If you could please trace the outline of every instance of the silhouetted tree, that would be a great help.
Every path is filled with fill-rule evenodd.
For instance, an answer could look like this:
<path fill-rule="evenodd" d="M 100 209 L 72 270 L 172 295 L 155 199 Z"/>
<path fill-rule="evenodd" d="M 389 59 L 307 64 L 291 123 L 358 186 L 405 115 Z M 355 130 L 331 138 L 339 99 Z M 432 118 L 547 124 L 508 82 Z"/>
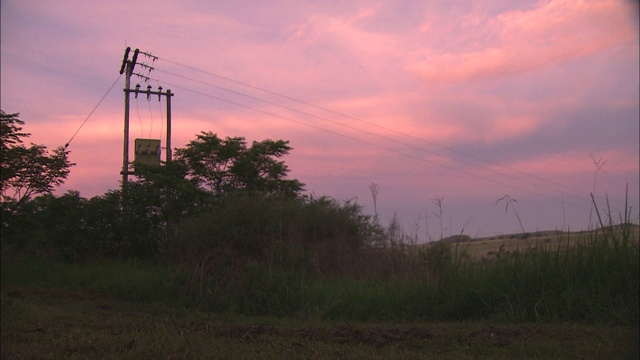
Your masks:
<path fill-rule="evenodd" d="M 0 109 L 0 167 L 2 218 L 3 227 L 7 226 L 11 218 L 21 206 L 35 195 L 51 193 L 55 187 L 61 185 L 68 176 L 70 167 L 74 165 L 67 158 L 69 152 L 63 147 L 56 148 L 50 155 L 45 146 L 34 144 L 28 147 L 24 145 L 22 139 L 30 136 L 30 134 L 21 132 L 24 122 L 18 118 L 19 113 L 7 114 Z"/>
<path fill-rule="evenodd" d="M 210 132 L 203 132 L 184 148 L 176 149 L 176 160 L 184 162 L 188 169 L 188 175 L 200 185 L 216 195 L 237 191 L 258 192 L 270 195 L 279 195 L 296 196 L 303 188 L 304 184 L 294 179 L 285 179 L 289 169 L 285 163 L 277 160 L 292 150 L 287 141 L 281 140 L 264 140 L 260 142 L 254 141 L 250 148 L 243 137 L 237 137 L 221 139 L 217 135 Z"/>

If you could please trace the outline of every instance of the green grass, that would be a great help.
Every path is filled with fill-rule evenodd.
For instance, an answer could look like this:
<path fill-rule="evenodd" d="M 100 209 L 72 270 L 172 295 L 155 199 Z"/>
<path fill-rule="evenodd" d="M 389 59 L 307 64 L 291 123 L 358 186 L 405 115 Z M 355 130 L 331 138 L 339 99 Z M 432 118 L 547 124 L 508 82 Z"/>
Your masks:
<path fill-rule="evenodd" d="M 171 252 L 144 260 L 106 259 L 69 264 L 50 256 L 27 255 L 3 243 L 1 269 L 1 358 L 299 358 L 424 358 L 445 359 L 578 358 L 582 359 L 619 358 L 627 353 L 631 343 L 637 345 L 640 301 L 638 226 L 605 227 L 601 220 L 601 228 L 580 237 L 559 233 L 554 241 L 532 241 L 501 251 L 488 260 L 466 255 L 472 245 L 442 243 L 420 248 L 391 247 L 384 249 L 363 248 L 347 241 L 347 231 L 318 237 L 318 228 L 307 229 L 316 241 L 302 246 L 307 236 L 301 236 L 294 226 L 285 231 L 259 233 L 262 245 L 245 250 L 251 236 L 239 247 L 229 238 L 203 230 L 196 242 L 183 242 Z"/>
<path fill-rule="evenodd" d="M 639 317 L 640 269 L 637 242 L 613 238 L 590 238 L 571 247 L 549 246 L 507 254 L 496 259 L 480 261 L 460 260 L 437 249 L 437 255 L 445 260 L 434 266 L 427 264 L 407 276 L 397 276 L 392 271 L 388 276 L 308 278 L 293 270 L 271 269 L 261 263 L 251 262 L 232 273 L 205 275 L 195 282 L 189 282 L 190 274 L 177 271 L 168 263 L 145 261 L 125 261 L 105 260 L 82 264 L 54 262 L 39 259 L 2 256 L 2 282 L 8 284 L 32 285 L 75 291 L 85 291 L 122 300 L 150 304 L 169 304 L 176 307 L 238 315 L 306 317 L 360 321 L 421 320 L 434 321 L 479 321 L 540 322 L 575 321 L 594 324 L 637 325 Z M 424 255 L 433 263 L 434 256 Z"/>
<path fill-rule="evenodd" d="M 505 255 L 493 260 L 469 261 L 438 249 L 435 255 L 424 254 L 433 263 L 410 274 L 359 278 L 346 276 L 307 279 L 294 272 L 267 268 L 260 263 L 250 263 L 231 281 L 217 287 L 215 277 L 203 276 L 201 283 L 189 283 L 187 276 L 164 262 L 103 260 L 79 264 L 58 262 L 3 253 L 1 266 L 2 358 L 317 358 L 424 358 L 447 359 L 484 358 L 618 358 L 628 351 L 632 338 L 637 342 L 638 306 L 638 243 L 615 237 L 593 237 L 570 247 L 549 246 Z"/>
<path fill-rule="evenodd" d="M 163 304 L 150 307 L 144 302 L 123 300 L 83 290 L 61 290 L 54 287 L 7 285 L 2 283 L 1 358 L 78 359 L 94 358 L 141 359 L 215 358 L 224 359 L 279 359 L 284 357 L 294 359 L 420 359 L 514 359 L 587 359 L 620 358 L 628 353 L 634 330 L 628 327 L 563 323 L 533 323 L 513 324 L 497 322 L 426 322 L 406 321 L 358 323 L 265 317 L 226 316 L 203 311 L 186 310 Z"/>
<path fill-rule="evenodd" d="M 184 286 L 179 285 L 181 280 L 180 276 L 166 267 L 149 262 L 137 262 L 133 261 L 121 262 L 114 260 L 103 260 L 91 263 L 82 264 L 57 262 L 44 259 L 29 258 L 3 259 L 2 264 L 2 282 L 32 285 L 70 290 L 79 290 L 93 292 L 99 294 L 105 294 L 128 301 L 151 302 L 183 301 L 187 299 L 187 295 L 184 290 Z"/>

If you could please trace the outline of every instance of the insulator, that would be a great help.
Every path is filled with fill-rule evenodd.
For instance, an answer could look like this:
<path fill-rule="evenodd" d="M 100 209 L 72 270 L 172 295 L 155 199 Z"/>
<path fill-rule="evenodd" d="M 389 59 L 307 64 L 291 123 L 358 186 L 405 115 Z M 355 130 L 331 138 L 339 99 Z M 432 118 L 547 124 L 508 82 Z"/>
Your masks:
<path fill-rule="evenodd" d="M 131 49 L 130 47 L 127 47 L 125 51 L 123 60 L 119 74 L 123 74 L 125 69 L 128 58 L 129 53 Z"/>

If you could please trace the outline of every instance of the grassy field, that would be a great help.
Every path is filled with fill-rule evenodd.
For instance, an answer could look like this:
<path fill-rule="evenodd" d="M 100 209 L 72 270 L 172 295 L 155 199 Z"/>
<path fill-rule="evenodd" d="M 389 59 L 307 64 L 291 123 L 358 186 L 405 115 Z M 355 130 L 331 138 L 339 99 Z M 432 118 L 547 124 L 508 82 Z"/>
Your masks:
<path fill-rule="evenodd" d="M 107 260 L 77 264 L 3 254 L 1 292 L 1 359 L 85 359 L 89 358 L 140 359 L 282 359 L 567 359 L 627 359 L 630 353 L 638 354 L 637 299 L 624 286 L 637 287 L 637 226 L 631 241 L 587 241 L 576 234 L 565 234 L 546 241 L 546 237 L 483 239 L 457 246 L 477 255 L 497 250 L 501 254 L 489 262 L 466 262 L 451 270 L 457 261 L 449 259 L 435 286 L 424 283 L 425 278 L 366 281 L 354 279 L 320 280 L 296 288 L 286 279 L 263 286 L 257 281 L 268 279 L 257 273 L 248 278 L 251 290 L 227 301 L 246 302 L 246 307 L 216 307 L 210 304 L 226 304 L 220 298 L 229 295 L 221 288 L 203 300 L 202 289 L 188 290 L 181 275 L 163 263 Z M 543 251 L 524 251 L 523 243 Z M 254 310 L 264 308 L 267 315 L 256 315 Z"/>
<path fill-rule="evenodd" d="M 473 260 L 486 259 L 493 259 L 498 256 L 518 251 L 523 252 L 538 249 L 560 249 L 564 250 L 568 248 L 574 247 L 579 243 L 592 242 L 595 237 L 601 235 L 602 231 L 598 233 L 591 231 L 570 232 L 556 231 L 542 231 L 528 234 L 525 236 L 521 234 L 504 235 L 475 239 L 469 238 L 465 238 L 457 244 L 451 243 L 455 250 L 468 256 Z M 640 226 L 633 225 L 628 228 L 629 234 L 629 238 L 633 239 L 637 242 L 640 237 Z M 455 239 L 459 237 L 452 237 Z"/>
<path fill-rule="evenodd" d="M 196 359 L 202 358 L 233 359 L 420 359 L 605 359 L 627 358 L 633 339 L 637 339 L 637 329 L 620 326 L 590 325 L 571 323 L 529 323 L 521 324 L 490 322 L 406 322 L 360 323 L 324 321 L 313 319 L 228 316 L 171 307 L 161 303 L 128 301 L 82 290 L 64 290 L 42 286 L 25 286 L 2 283 L 1 359 L 86 359 L 90 358 L 123 359 Z"/>

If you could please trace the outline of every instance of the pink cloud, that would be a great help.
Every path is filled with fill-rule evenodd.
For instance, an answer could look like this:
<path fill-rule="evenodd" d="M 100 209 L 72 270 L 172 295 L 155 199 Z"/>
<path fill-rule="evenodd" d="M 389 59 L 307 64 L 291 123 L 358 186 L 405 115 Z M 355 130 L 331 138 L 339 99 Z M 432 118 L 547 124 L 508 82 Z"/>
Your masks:
<path fill-rule="evenodd" d="M 497 41 L 466 52 L 450 52 L 440 53 L 437 49 L 427 48 L 420 51 L 411 59 L 407 61 L 406 68 L 411 72 L 419 75 L 426 80 L 438 82 L 457 82 L 507 76 L 536 70 L 556 63 L 569 61 L 618 45 L 634 41 L 636 30 L 628 20 L 628 5 L 616 0 L 592 2 L 556 0 L 540 2 L 538 7 L 532 10 L 507 12 L 495 18 L 485 20 L 484 26 L 491 28 L 497 35 Z"/>

